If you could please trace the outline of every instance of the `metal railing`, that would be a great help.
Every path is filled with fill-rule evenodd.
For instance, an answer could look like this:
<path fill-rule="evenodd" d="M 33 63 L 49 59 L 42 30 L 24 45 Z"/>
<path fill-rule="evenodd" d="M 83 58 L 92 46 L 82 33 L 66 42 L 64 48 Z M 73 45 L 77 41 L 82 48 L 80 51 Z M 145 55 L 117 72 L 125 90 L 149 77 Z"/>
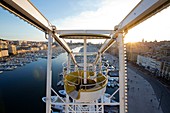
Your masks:
<path fill-rule="evenodd" d="M 72 74 L 67 75 L 70 76 L 77 78 L 78 79 L 74 82 L 70 80 L 65 79 L 65 82 L 69 83 L 67 84 L 71 86 L 73 85 L 77 85 L 78 86 L 79 84 L 80 88 L 80 89 L 85 90 L 91 91 L 90 90 L 92 91 L 97 90 L 98 90 L 98 89 L 103 87 L 103 86 L 107 81 L 107 77 L 103 76 L 98 76 L 94 78 L 97 79 L 104 77 L 106 78 L 102 80 L 103 81 L 93 83 L 83 84 L 82 80 L 83 82 L 83 77 L 74 75 Z M 78 83 L 75 83 L 76 82 Z"/>

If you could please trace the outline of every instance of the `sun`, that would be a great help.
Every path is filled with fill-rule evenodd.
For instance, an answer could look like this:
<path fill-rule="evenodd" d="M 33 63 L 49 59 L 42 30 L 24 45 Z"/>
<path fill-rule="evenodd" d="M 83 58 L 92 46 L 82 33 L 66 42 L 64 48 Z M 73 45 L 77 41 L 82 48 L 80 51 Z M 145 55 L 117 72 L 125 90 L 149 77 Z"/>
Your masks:
<path fill-rule="evenodd" d="M 133 30 L 129 30 L 127 34 L 125 36 L 124 42 L 126 43 L 133 42 L 131 43 L 137 42 L 141 42 L 142 40 L 142 38 L 138 32 L 134 32 L 136 31 L 132 29 Z"/>
<path fill-rule="evenodd" d="M 134 43 L 135 42 L 139 42 L 137 39 L 132 36 L 128 37 L 126 36 L 124 40 L 125 43 L 130 43 L 128 42 Z"/>

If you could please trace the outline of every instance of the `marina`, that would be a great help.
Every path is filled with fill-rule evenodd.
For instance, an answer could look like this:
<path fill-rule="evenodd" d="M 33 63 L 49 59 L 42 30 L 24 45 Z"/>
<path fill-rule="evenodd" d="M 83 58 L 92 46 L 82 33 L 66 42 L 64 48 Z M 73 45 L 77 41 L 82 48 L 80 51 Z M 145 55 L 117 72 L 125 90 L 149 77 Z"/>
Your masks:
<path fill-rule="evenodd" d="M 23 68 L 27 69 L 31 69 L 32 68 L 33 70 L 33 67 L 37 67 L 37 69 L 34 69 L 38 71 L 32 76 L 28 77 L 31 79 L 30 77 L 34 77 L 33 78 L 37 76 L 37 74 L 42 74 L 38 76 L 43 80 L 44 80 L 45 75 L 45 71 L 43 71 L 46 67 L 45 65 L 47 60 L 43 58 L 39 57 L 38 56 L 37 54 L 35 58 L 38 60 L 34 60 L 30 62 L 28 62 L 21 66 L 17 66 L 17 68 L 15 69 L 11 69 L 11 71 L 7 71 L 6 69 L 5 73 L 1 73 L 3 76 L 8 73 L 8 77 L 10 75 L 9 72 L 18 74 L 16 72 L 16 71 L 23 70 Z M 55 74 L 54 76 L 56 79 L 53 83 L 55 90 L 58 91 L 59 95 L 63 96 L 64 98 L 66 95 L 66 93 L 63 86 L 64 84 L 63 79 L 62 81 L 63 75 L 63 67 L 59 64 L 64 64 L 64 63 L 66 59 L 63 59 L 64 57 L 66 58 L 66 55 L 67 54 L 63 53 L 61 54 L 56 58 L 52 59 L 54 64 L 52 65 L 60 65 L 59 68 L 61 70 L 56 70 L 58 74 L 57 75 L 56 77 L 55 70 L 53 74 Z M 114 90 L 115 91 L 118 87 L 114 87 L 112 84 L 111 86 L 106 88 L 106 92 L 110 93 L 110 96 Z M 62 112 L 64 110 L 62 106 L 61 108 L 61 105 L 53 105 L 53 111 L 56 111 L 57 108 L 57 111 Z M 114 101 L 118 101 L 118 94 L 116 94 L 116 98 L 114 98 Z M 105 60 L 103 60 L 103 68 L 108 69 L 106 68 L 108 67 L 104 66 Z M 0 65 L 2 66 L 8 66 L 6 65 L 4 64 L 11 64 L 13 63 L 7 63 L 3 64 Z M 90 61 L 91 59 L 91 62 L 94 57 L 92 55 L 92 58 L 89 57 Z M 75 70 L 74 67 L 75 66 L 71 66 L 73 71 Z M 80 49 L 83 47 L 78 47 L 80 48 L 76 48 L 75 50 Z M 21 59 L 17 58 L 15 59 L 19 60 Z M 22 58 L 22 62 L 24 59 L 25 58 Z M 16 79 L 18 78 L 19 80 L 19 75 Z M 59 61 L 58 63 L 55 61 Z M 11 67 L 14 65 L 10 65 Z M 33 72 L 35 71 L 31 71 L 29 72 Z M 1 85 L 1 87 L 3 86 L 5 85 Z M 42 80 L 43 84 L 44 84 L 45 80 L 44 83 Z M 23 72 L 28 72 L 26 71 L 25 71 Z M 14 75 L 12 76 L 17 76 L 15 75 Z M 4 82 L 0 83 L 3 84 L 3 83 Z M 29 87 L 27 86 L 26 86 L 24 87 Z M 36 96 L 40 97 L 38 95 Z M 8 62 L 10 62 L 9 60 Z M 107 76 L 106 74 L 105 76 Z M 25 83 L 27 83 L 26 81 Z M 22 84 L 21 82 L 20 84 Z M 38 92 L 36 93 L 38 94 Z M 61 59 L 62 58 L 62 61 Z M 108 83 L 109 85 L 109 82 Z"/>
<path fill-rule="evenodd" d="M 26 65 L 30 63 L 38 61 L 40 59 L 47 59 L 47 51 L 45 50 L 41 50 L 33 53 L 30 52 L 22 54 L 19 54 L 12 56 L 4 58 L 1 58 L 0 61 L 0 71 L 11 71 L 19 67 L 25 66 Z M 59 54 L 63 52 L 64 51 L 59 50 L 61 51 L 58 51 L 54 53 L 53 54 L 52 59 L 56 58 Z M 55 48 L 54 49 L 53 47 L 54 51 L 56 51 Z"/>
<path fill-rule="evenodd" d="M 42 100 L 42 98 L 45 94 L 45 90 L 46 70 L 47 59 L 39 58 L 37 61 L 29 63 L 25 65 L 21 66 L 19 66 L 15 69 L 11 71 L 3 71 L 0 75 L 0 111 L 5 110 L 5 113 L 10 113 L 15 111 L 16 113 L 20 113 L 24 111 L 26 112 L 24 113 L 45 113 L 45 105 Z M 61 80 L 59 75 L 62 71 L 62 67 L 61 64 L 67 60 L 66 57 L 67 57 L 66 53 L 62 53 L 53 59 L 53 65 L 59 68 L 56 69 L 53 67 L 56 70 L 53 73 L 54 80 L 52 85 L 54 85 L 56 91 L 61 89 L 58 89 L 57 83 Z M 16 109 L 16 106 L 20 106 L 20 109 Z M 11 106 L 11 104 L 15 105 L 15 106 Z M 24 101 L 27 100 L 27 102 Z M 27 109 L 27 111 L 24 110 Z"/>
<path fill-rule="evenodd" d="M 25 109 L 29 109 L 26 113 L 32 112 L 33 113 L 42 112 L 40 113 L 45 113 L 44 109 L 45 105 L 42 101 L 42 97 L 44 97 L 45 93 L 45 89 L 46 71 L 47 59 L 42 58 L 38 58 L 38 60 L 33 62 L 28 63 L 22 66 L 17 66 L 17 68 L 11 71 L 3 71 L 3 73 L 1 73 L 0 80 L 0 88 L 1 92 L 0 101 L 1 99 L 0 106 L 2 106 L 2 102 L 4 103 L 5 101 L 4 107 L 0 109 L 5 109 L 7 113 L 12 113 L 14 109 L 16 113 L 17 112 L 21 112 L 25 110 Z M 61 74 L 63 70 L 62 64 L 66 61 L 67 61 L 67 54 L 65 53 L 60 53 L 56 58 L 52 59 L 53 65 L 53 75 L 54 79 L 53 80 L 53 84 L 54 88 L 57 92 L 64 89 L 63 85 L 59 85 L 59 88 L 57 85 L 58 82 L 63 80 Z M 76 51 L 83 47 L 79 47 L 73 50 L 75 50 Z M 20 109 L 16 109 L 16 107 L 15 106 L 20 106 Z M 108 92 L 113 93 L 108 89 L 107 88 Z M 16 105 L 14 106 L 9 106 L 12 104 Z M 27 100 L 27 103 L 24 102 Z M 21 104 L 21 103 L 25 103 L 25 104 Z M 31 93 L 34 92 L 34 94 Z M 12 93 L 13 95 L 10 94 Z M 35 108 L 36 105 L 36 110 Z"/>
<path fill-rule="evenodd" d="M 0 70 L 3 71 L 11 71 L 17 68 L 18 67 L 20 67 L 32 62 L 34 62 L 38 60 L 38 58 L 42 58 L 40 56 L 36 56 L 38 55 L 36 54 L 27 53 L 23 55 L 17 55 L 10 58 L 6 58 L 5 60 L 3 59 L 0 64 Z"/>

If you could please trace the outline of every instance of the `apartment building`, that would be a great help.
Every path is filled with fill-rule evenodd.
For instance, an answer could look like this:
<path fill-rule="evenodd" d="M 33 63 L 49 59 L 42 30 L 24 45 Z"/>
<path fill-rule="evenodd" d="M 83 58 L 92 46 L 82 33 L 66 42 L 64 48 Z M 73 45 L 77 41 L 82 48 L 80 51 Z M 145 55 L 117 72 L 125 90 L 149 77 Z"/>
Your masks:
<path fill-rule="evenodd" d="M 162 62 L 152 58 L 145 56 L 138 55 L 137 58 L 137 64 L 144 67 L 144 68 L 149 70 L 150 71 L 154 73 L 155 71 L 159 71 L 160 72 L 162 68 Z"/>
<path fill-rule="evenodd" d="M 0 50 L 0 58 L 3 57 L 9 56 L 8 51 L 9 50 Z"/>
<path fill-rule="evenodd" d="M 17 54 L 17 50 L 15 45 L 9 45 L 8 48 L 9 55 L 10 54 L 14 55 Z"/>

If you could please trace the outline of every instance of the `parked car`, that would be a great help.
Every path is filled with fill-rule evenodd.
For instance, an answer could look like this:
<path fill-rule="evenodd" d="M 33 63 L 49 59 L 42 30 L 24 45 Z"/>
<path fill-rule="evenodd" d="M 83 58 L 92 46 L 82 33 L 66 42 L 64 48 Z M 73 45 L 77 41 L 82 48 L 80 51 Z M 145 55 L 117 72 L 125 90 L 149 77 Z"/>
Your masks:
<path fill-rule="evenodd" d="M 108 71 L 115 71 L 115 70 L 114 66 L 110 66 L 106 69 L 108 69 Z"/>
<path fill-rule="evenodd" d="M 108 71 L 107 75 L 109 76 L 109 80 L 113 80 L 114 82 L 114 80 L 118 82 L 119 80 L 119 71 Z"/>

